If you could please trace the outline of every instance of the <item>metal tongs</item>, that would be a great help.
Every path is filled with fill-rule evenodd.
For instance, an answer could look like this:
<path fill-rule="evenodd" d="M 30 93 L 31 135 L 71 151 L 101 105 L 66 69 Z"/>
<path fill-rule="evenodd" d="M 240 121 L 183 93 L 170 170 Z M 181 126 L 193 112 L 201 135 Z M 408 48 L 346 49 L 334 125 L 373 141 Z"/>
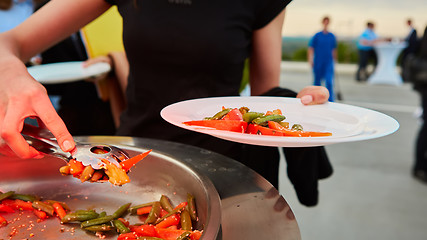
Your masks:
<path fill-rule="evenodd" d="M 50 155 L 58 157 L 66 161 L 67 163 L 72 159 L 79 161 L 85 166 L 91 165 L 93 169 L 100 169 L 106 164 L 102 161 L 104 160 L 108 161 L 120 167 L 120 162 L 130 158 L 129 157 L 128 153 L 117 147 L 105 144 L 89 144 L 76 142 L 75 148 L 70 152 L 66 152 L 62 151 L 58 144 L 56 139 L 54 136 L 47 128 L 39 127 L 24 123 L 23 129 L 21 133 L 29 144 L 30 145 L 40 152 Z"/>

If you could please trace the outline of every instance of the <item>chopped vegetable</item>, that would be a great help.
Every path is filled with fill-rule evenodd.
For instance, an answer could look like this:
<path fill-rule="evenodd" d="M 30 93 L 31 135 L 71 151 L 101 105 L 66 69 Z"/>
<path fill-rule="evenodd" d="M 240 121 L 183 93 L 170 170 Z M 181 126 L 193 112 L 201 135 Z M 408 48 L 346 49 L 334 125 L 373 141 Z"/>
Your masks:
<path fill-rule="evenodd" d="M 19 199 L 13 199 L 14 195 L 21 196 L 20 194 L 10 194 L 2 195 L 2 200 L 0 200 L 0 211 L 7 214 L 12 213 L 17 209 L 21 211 L 31 210 L 41 221 L 47 219 L 55 214 L 61 219 L 61 224 L 75 223 L 79 223 L 82 230 L 95 233 L 98 235 L 108 231 L 110 235 L 114 231 L 118 233 L 118 240 L 142 239 L 151 240 L 185 240 L 199 240 L 202 235 L 202 230 L 193 230 L 193 221 L 199 221 L 196 215 L 193 220 L 187 209 L 193 209 L 195 206 L 194 196 L 189 193 L 187 195 L 187 201 L 182 202 L 177 205 L 173 205 L 171 201 L 166 195 L 162 195 L 158 201 L 132 206 L 128 203 L 122 205 L 113 213 L 109 215 L 105 212 L 98 213 L 94 210 L 78 210 L 67 213 L 69 210 L 68 206 L 64 203 L 52 200 L 44 200 L 37 196 L 31 195 L 21 195 L 24 196 L 33 196 L 35 200 L 32 202 Z M 135 213 L 145 208 L 150 208 L 146 221 L 142 225 L 141 223 L 131 224 L 124 218 L 127 213 Z M 0 227 L 6 226 L 8 222 L 5 217 L 0 215 Z M 193 214 L 197 214 L 194 209 Z M 169 212 L 163 208 L 167 208 Z"/>
<path fill-rule="evenodd" d="M 322 137 L 331 136 L 333 133 L 327 132 L 303 131 L 303 128 L 301 124 L 293 124 L 292 129 L 289 129 L 289 122 L 283 122 L 286 118 L 280 109 L 276 109 L 265 113 L 255 112 L 251 112 L 248 107 L 232 108 L 228 108 L 222 107 L 223 109 L 212 117 L 208 117 L 203 120 L 196 120 L 183 122 L 183 124 L 191 126 L 197 126 L 208 127 L 216 129 L 258 135 L 263 135 L 293 137 Z M 273 126 L 270 122 L 276 123 Z"/>
<path fill-rule="evenodd" d="M 200 126 L 214 128 L 220 130 L 224 130 L 228 131 L 244 133 L 246 131 L 247 123 L 243 121 L 237 120 L 197 120 L 193 121 L 188 121 L 183 123 L 190 126 Z"/>

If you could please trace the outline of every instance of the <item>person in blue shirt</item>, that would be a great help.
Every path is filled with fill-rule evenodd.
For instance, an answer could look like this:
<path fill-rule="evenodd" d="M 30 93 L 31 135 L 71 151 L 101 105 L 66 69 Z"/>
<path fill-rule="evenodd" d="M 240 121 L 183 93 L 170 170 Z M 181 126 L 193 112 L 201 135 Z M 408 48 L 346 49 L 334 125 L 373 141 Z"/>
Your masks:
<path fill-rule="evenodd" d="M 358 38 L 357 46 L 359 55 L 359 64 L 358 69 L 356 75 L 356 81 L 365 81 L 369 75 L 366 70 L 369 60 L 372 58 L 374 62 L 374 65 L 376 65 L 377 59 L 376 54 L 373 48 L 373 46 L 379 39 L 377 35 L 374 31 L 374 23 L 368 21 L 367 27 L 362 34 Z"/>
<path fill-rule="evenodd" d="M 309 42 L 308 55 L 308 60 L 313 69 L 314 77 L 314 86 L 321 86 L 323 78 L 325 81 L 325 86 L 328 90 L 330 95 L 328 100 L 332 102 L 334 101 L 334 62 L 337 58 L 337 43 L 336 38 L 334 34 L 328 31 L 328 28 L 330 21 L 329 17 L 324 17 L 322 20 L 323 27 L 322 31 L 318 32 L 311 38 Z"/>

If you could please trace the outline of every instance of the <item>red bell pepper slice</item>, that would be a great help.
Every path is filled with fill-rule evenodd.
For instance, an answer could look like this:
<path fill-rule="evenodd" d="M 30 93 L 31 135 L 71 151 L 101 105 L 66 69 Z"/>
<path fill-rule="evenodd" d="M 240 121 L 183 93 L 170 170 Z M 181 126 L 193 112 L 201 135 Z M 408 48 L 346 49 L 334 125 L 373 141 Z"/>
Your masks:
<path fill-rule="evenodd" d="M 236 120 L 243 121 L 243 117 L 242 114 L 239 109 L 235 108 L 233 109 L 222 118 L 221 120 Z"/>
<path fill-rule="evenodd" d="M 68 164 L 69 164 L 70 168 L 70 174 L 71 174 L 75 177 L 82 173 L 85 167 L 84 166 L 81 162 L 74 159 L 73 159 L 71 160 L 70 160 Z"/>
<path fill-rule="evenodd" d="M 138 226 L 129 226 L 130 230 L 135 233 L 137 237 L 158 237 L 158 234 L 155 226 L 153 225 L 140 225 Z"/>
<path fill-rule="evenodd" d="M 283 136 L 283 134 L 281 131 L 275 130 L 270 128 L 255 124 L 249 124 L 247 129 L 247 133 L 251 134 L 262 135 L 280 136 Z"/>
<path fill-rule="evenodd" d="M 158 235 L 158 237 L 163 239 L 166 240 L 175 240 L 185 232 L 187 231 L 183 230 L 177 230 L 166 228 L 156 228 Z"/>
<path fill-rule="evenodd" d="M 136 240 L 138 237 L 136 233 L 135 232 L 132 232 L 128 233 L 120 234 L 117 239 L 118 240 Z"/>
<path fill-rule="evenodd" d="M 121 167 L 126 171 L 129 171 L 131 167 L 132 167 L 137 163 L 146 157 L 152 150 L 150 150 L 143 153 L 137 155 L 133 157 L 123 161 L 120 163 Z"/>
<path fill-rule="evenodd" d="M 14 209 L 9 206 L 2 204 L 0 204 L 0 212 L 7 213 L 14 213 L 15 211 Z"/>
<path fill-rule="evenodd" d="M 2 216 L 0 214 L 0 227 L 5 226 L 8 224 L 7 220 Z"/>
<path fill-rule="evenodd" d="M 202 231 L 194 230 L 190 235 L 190 239 L 193 240 L 199 240 L 201 237 L 203 232 Z"/>
<path fill-rule="evenodd" d="M 243 133 L 245 132 L 247 127 L 247 123 L 243 121 L 237 120 L 197 120 L 193 121 L 189 121 L 182 123 L 191 126 L 197 126 L 208 127 L 213 128 L 219 130 L 223 130 L 236 132 Z"/>
<path fill-rule="evenodd" d="M 323 132 L 303 131 L 298 131 L 289 129 L 284 127 L 278 123 L 277 122 L 269 121 L 268 124 L 270 128 L 283 133 L 283 136 L 298 137 L 319 137 L 330 136 L 333 134 L 329 132 Z"/>

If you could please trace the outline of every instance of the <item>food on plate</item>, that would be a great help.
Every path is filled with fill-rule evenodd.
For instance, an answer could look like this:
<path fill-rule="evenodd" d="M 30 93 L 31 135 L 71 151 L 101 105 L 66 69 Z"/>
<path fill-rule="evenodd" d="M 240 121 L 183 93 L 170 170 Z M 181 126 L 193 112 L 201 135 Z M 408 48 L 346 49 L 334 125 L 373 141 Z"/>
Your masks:
<path fill-rule="evenodd" d="M 232 108 L 228 108 L 222 107 L 222 110 L 211 117 L 207 117 L 202 120 L 196 120 L 183 122 L 183 124 L 191 126 L 199 126 L 212 128 L 216 129 L 249 134 L 277 136 L 294 137 L 323 137 L 330 136 L 333 134 L 329 132 L 305 131 L 304 132 L 302 124 L 294 124 L 290 127 L 289 122 L 284 121 L 286 118 L 280 109 L 278 109 L 264 113 L 250 111 L 248 107 Z"/>
<path fill-rule="evenodd" d="M 44 200 L 38 196 L 22 194 L 18 194 L 13 191 L 2 193 L 0 191 L 0 228 L 8 224 L 7 215 L 17 212 L 32 211 L 38 218 L 40 222 L 51 218 L 55 218 L 59 219 L 61 224 L 65 225 L 70 224 L 74 231 L 74 225 L 79 224 L 81 229 L 93 234 L 101 238 L 106 234 L 116 232 L 119 240 L 153 239 L 162 240 L 175 240 L 180 239 L 197 240 L 201 238 L 203 231 L 202 229 L 194 229 L 198 219 L 195 206 L 194 196 L 188 192 L 186 201 L 173 205 L 171 201 L 166 195 L 162 195 L 157 201 L 136 205 L 129 203 L 124 204 L 112 213 L 108 213 L 102 210 L 100 212 L 95 209 L 82 209 L 71 211 L 66 203 L 52 200 Z M 138 222 L 132 223 L 127 219 L 128 215 L 138 215 Z M 12 237 L 17 233 L 13 231 L 8 235 Z"/>
<path fill-rule="evenodd" d="M 94 182 L 101 182 L 108 181 L 114 185 L 120 186 L 129 182 L 130 182 L 129 176 L 127 174 L 133 166 L 147 156 L 153 150 L 150 150 L 143 153 L 137 155 L 131 158 L 124 160 L 118 160 L 118 164 L 116 165 L 108 161 L 104 160 L 103 161 L 104 164 L 101 169 L 97 170 L 93 169 L 90 165 L 84 167 L 83 163 L 75 159 L 70 160 L 66 165 L 61 167 L 59 171 L 64 175 L 71 175 L 76 178 L 80 179 L 83 182 L 87 181 Z"/>

